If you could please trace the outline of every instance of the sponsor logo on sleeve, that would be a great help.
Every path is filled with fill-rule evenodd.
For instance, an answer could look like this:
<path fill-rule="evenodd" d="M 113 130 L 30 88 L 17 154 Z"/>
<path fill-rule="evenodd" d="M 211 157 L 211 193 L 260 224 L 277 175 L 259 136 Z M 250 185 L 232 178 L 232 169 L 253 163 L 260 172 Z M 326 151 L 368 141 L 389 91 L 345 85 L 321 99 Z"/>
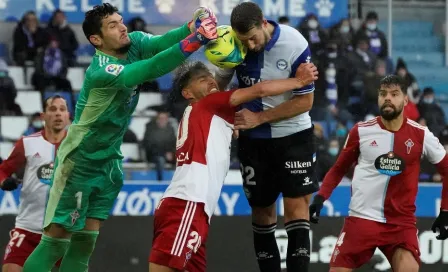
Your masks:
<path fill-rule="evenodd" d="M 106 66 L 105 70 L 106 72 L 115 76 L 118 76 L 120 74 L 124 67 L 123 65 L 114 64 L 110 64 Z"/>

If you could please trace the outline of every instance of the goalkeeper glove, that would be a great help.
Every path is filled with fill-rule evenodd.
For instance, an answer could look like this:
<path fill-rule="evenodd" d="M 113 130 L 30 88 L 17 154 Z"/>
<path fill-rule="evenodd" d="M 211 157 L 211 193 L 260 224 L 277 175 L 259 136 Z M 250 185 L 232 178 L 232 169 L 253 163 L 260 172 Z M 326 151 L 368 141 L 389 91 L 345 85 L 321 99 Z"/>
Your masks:
<path fill-rule="evenodd" d="M 7 177 L 1 184 L 1 186 L 0 186 L 3 191 L 12 191 L 16 189 L 21 182 L 21 181 L 17 179 L 12 177 Z"/>
<path fill-rule="evenodd" d="M 448 211 L 445 211 L 441 209 L 439 214 L 435 221 L 434 222 L 431 229 L 435 234 L 438 230 L 439 234 L 439 235 L 436 236 L 436 239 L 440 240 L 444 240 L 448 238 Z"/>
<path fill-rule="evenodd" d="M 193 14 L 193 18 L 188 24 L 188 29 L 189 27 L 191 33 L 194 33 L 198 24 L 200 25 L 202 21 L 209 18 L 212 19 L 217 25 L 217 19 L 215 15 L 211 9 L 206 7 L 198 7 Z"/>
<path fill-rule="evenodd" d="M 188 56 L 199 49 L 203 45 L 204 45 L 213 40 L 217 39 L 218 36 L 217 31 L 217 26 L 215 21 L 211 18 L 208 18 L 203 21 L 198 21 L 197 24 L 196 31 L 188 36 L 180 42 L 181 51 L 183 52 L 185 56 Z"/>
<path fill-rule="evenodd" d="M 320 213 L 323 207 L 323 203 L 325 202 L 325 198 L 323 196 L 316 194 L 318 195 L 315 195 L 312 203 L 309 208 L 310 222 L 317 224 L 319 221 L 319 219 Z"/>

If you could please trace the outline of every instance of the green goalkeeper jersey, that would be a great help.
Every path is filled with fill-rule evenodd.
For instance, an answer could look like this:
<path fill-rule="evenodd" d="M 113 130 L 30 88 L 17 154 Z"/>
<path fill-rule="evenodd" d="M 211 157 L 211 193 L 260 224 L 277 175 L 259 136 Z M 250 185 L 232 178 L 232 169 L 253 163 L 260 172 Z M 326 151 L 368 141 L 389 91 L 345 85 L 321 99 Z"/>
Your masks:
<path fill-rule="evenodd" d="M 141 32 L 133 32 L 129 34 L 131 45 L 126 59 L 118 59 L 97 50 L 90 65 L 87 69 L 83 85 L 76 108 L 74 121 L 68 130 L 68 134 L 58 150 L 58 159 L 63 162 L 67 156 L 74 161 L 98 162 L 102 163 L 111 159 L 123 159 L 120 148 L 131 118 L 139 99 L 138 85 L 146 81 L 155 79 L 171 71 L 183 62 L 186 58 L 180 49 L 179 42 L 191 33 L 185 24 L 180 28 L 173 30 L 162 36 L 155 36 Z"/>

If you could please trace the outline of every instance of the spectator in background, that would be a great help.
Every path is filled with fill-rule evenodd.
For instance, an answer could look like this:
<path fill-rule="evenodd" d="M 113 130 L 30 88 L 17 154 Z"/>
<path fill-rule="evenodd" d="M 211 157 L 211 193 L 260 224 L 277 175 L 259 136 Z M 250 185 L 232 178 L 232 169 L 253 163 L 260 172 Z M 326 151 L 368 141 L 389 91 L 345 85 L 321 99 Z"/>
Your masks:
<path fill-rule="evenodd" d="M 145 21 L 140 17 L 135 17 L 131 19 L 128 24 L 128 31 L 129 33 L 135 31 L 141 31 L 143 32 L 153 34 L 147 30 L 147 25 Z"/>
<path fill-rule="evenodd" d="M 378 90 L 380 87 L 380 80 L 385 77 L 387 73 L 386 70 L 386 63 L 382 60 L 378 60 L 376 63 L 375 71 L 367 71 L 364 77 L 364 97 L 363 102 L 365 109 L 366 107 L 367 114 L 371 114 L 371 115 L 375 116 L 379 115 L 379 111 L 377 103 L 378 99 Z"/>
<path fill-rule="evenodd" d="M 408 71 L 406 64 L 402 58 L 398 58 L 396 67 L 395 71 L 395 75 L 397 75 L 402 78 L 404 82 L 406 85 L 407 93 L 409 100 L 413 103 L 418 104 L 419 102 L 420 90 L 416 80 L 415 76 Z"/>
<path fill-rule="evenodd" d="M 336 129 L 333 134 L 334 134 L 333 137 L 335 137 L 338 141 L 341 146 L 343 146 L 345 142 L 347 137 L 348 131 L 346 124 L 342 122 L 338 122 L 336 126 Z"/>
<path fill-rule="evenodd" d="M 375 71 L 377 60 L 376 56 L 371 52 L 369 50 L 368 37 L 364 36 L 359 36 L 355 42 L 356 43 L 356 47 L 354 51 L 348 53 L 349 71 L 348 81 L 350 82 L 349 99 L 349 110 L 357 121 L 362 120 L 369 110 L 364 107 L 364 100 L 363 102 L 365 88 L 364 84 L 364 80 L 367 73 Z"/>
<path fill-rule="evenodd" d="M 48 38 L 47 34 L 45 30 L 39 26 L 39 23 L 35 13 L 32 11 L 28 11 L 23 17 L 21 21 L 18 24 L 14 32 L 13 37 L 13 59 L 17 65 L 23 66 L 26 61 L 34 61 L 37 55 L 39 50 L 43 49 L 47 43 Z"/>
<path fill-rule="evenodd" d="M 324 29 L 320 25 L 317 16 L 313 14 L 308 14 L 302 21 L 297 28 L 309 43 L 309 47 L 314 58 L 315 58 L 324 53 L 325 53 L 326 43 L 328 39 L 327 35 Z"/>
<path fill-rule="evenodd" d="M 30 120 L 29 125 L 27 129 L 23 134 L 23 136 L 28 136 L 37 132 L 41 131 L 44 126 L 43 120 L 41 116 L 41 113 L 37 112 L 30 117 Z"/>
<path fill-rule="evenodd" d="M 323 128 L 322 125 L 318 123 L 314 123 L 314 132 L 316 147 L 318 157 L 320 155 L 318 154 L 325 152 L 326 146 L 326 141 Z"/>
<path fill-rule="evenodd" d="M 288 25 L 288 26 L 290 25 L 290 21 L 288 16 L 282 16 L 278 18 L 278 22 L 279 24 Z"/>
<path fill-rule="evenodd" d="M 128 127 L 128 128 L 125 133 L 123 137 L 123 143 L 138 143 L 138 139 L 135 133 Z M 130 121 L 129 123 L 131 123 Z"/>
<path fill-rule="evenodd" d="M 434 90 L 430 87 L 426 87 L 423 91 L 422 99 L 420 101 L 418 105 L 418 110 L 421 116 L 421 117 L 425 119 L 429 130 L 435 134 L 433 135 L 440 135 L 446 125 L 445 121 L 445 117 L 443 109 L 435 102 L 435 97 Z"/>
<path fill-rule="evenodd" d="M 377 56 L 378 58 L 385 59 L 388 57 L 388 47 L 387 40 L 385 35 L 382 31 L 378 29 L 378 14 L 372 11 L 367 14 L 364 24 L 358 31 L 356 35 L 357 39 L 361 36 L 367 36 L 368 38 L 369 50 Z"/>
<path fill-rule="evenodd" d="M 337 159 L 338 153 L 339 155 L 340 145 L 338 139 L 331 139 L 328 144 L 326 151 L 321 153 L 318 159 L 318 165 L 317 169 L 318 180 L 321 181 L 324 179 L 325 175 L 335 163 Z"/>
<path fill-rule="evenodd" d="M 62 51 L 59 47 L 59 43 L 56 39 L 52 39 L 48 46 L 37 56 L 35 63 L 35 72 L 32 78 L 32 82 L 36 89 L 40 91 L 43 95 L 46 89 L 55 89 L 60 91 L 72 92 L 71 82 L 66 78 L 68 68 L 68 64 Z"/>
<path fill-rule="evenodd" d="M 18 116 L 22 115 L 22 112 L 20 106 L 16 104 L 15 100 L 17 95 L 17 91 L 13 80 L 8 74 L 8 66 L 4 60 L 0 58 L 0 115 L 11 116 Z"/>
<path fill-rule="evenodd" d="M 68 66 L 73 67 L 76 63 L 76 51 L 79 45 L 74 32 L 67 23 L 66 17 L 64 12 L 58 9 L 53 12 L 53 14 L 48 25 L 47 30 L 50 36 L 57 40 L 59 44 L 59 47 L 63 53 L 67 62 Z"/>
<path fill-rule="evenodd" d="M 156 167 L 157 175 L 158 180 L 163 180 L 163 172 L 166 163 L 175 163 L 176 138 L 176 134 L 173 127 L 169 123 L 169 113 L 165 112 L 159 112 L 156 118 L 151 121 L 146 125 L 146 129 L 142 143 L 145 150 L 148 161 L 154 163 Z"/>
<path fill-rule="evenodd" d="M 342 19 L 341 21 L 330 29 L 330 39 L 335 40 L 341 53 L 346 53 L 353 50 L 353 41 L 354 31 L 352 27 L 351 26 L 349 19 Z"/>

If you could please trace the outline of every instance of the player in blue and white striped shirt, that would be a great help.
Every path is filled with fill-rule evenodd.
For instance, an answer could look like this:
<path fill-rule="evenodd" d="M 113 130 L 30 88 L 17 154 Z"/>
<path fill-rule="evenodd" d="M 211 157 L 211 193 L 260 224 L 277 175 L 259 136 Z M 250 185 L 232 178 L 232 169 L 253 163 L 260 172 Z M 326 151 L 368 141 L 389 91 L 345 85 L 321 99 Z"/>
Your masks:
<path fill-rule="evenodd" d="M 284 198 L 285 225 L 288 235 L 287 271 L 308 271 L 310 248 L 309 229 L 310 229 L 308 208 L 311 195 L 319 189 L 315 174 L 316 157 L 313 136 L 313 126 L 308 113 L 313 103 L 314 83 L 299 89 L 293 90 L 282 95 L 260 98 L 243 105 L 241 110 L 236 114 L 235 121 L 236 129 L 240 130 L 238 155 L 241 163 L 244 190 L 252 209 L 254 245 L 261 272 L 280 272 L 280 257 L 275 237 L 276 222 L 276 200 L 281 192 Z M 293 77 L 300 63 L 310 62 L 311 56 L 307 41 L 296 29 L 270 21 L 265 19 L 259 6 L 250 2 L 243 2 L 234 8 L 231 15 L 231 25 L 238 37 L 249 50 L 244 62 L 232 70 L 219 70 L 216 75 L 223 90 L 236 72 L 240 88 L 248 87 L 260 81 Z"/>

